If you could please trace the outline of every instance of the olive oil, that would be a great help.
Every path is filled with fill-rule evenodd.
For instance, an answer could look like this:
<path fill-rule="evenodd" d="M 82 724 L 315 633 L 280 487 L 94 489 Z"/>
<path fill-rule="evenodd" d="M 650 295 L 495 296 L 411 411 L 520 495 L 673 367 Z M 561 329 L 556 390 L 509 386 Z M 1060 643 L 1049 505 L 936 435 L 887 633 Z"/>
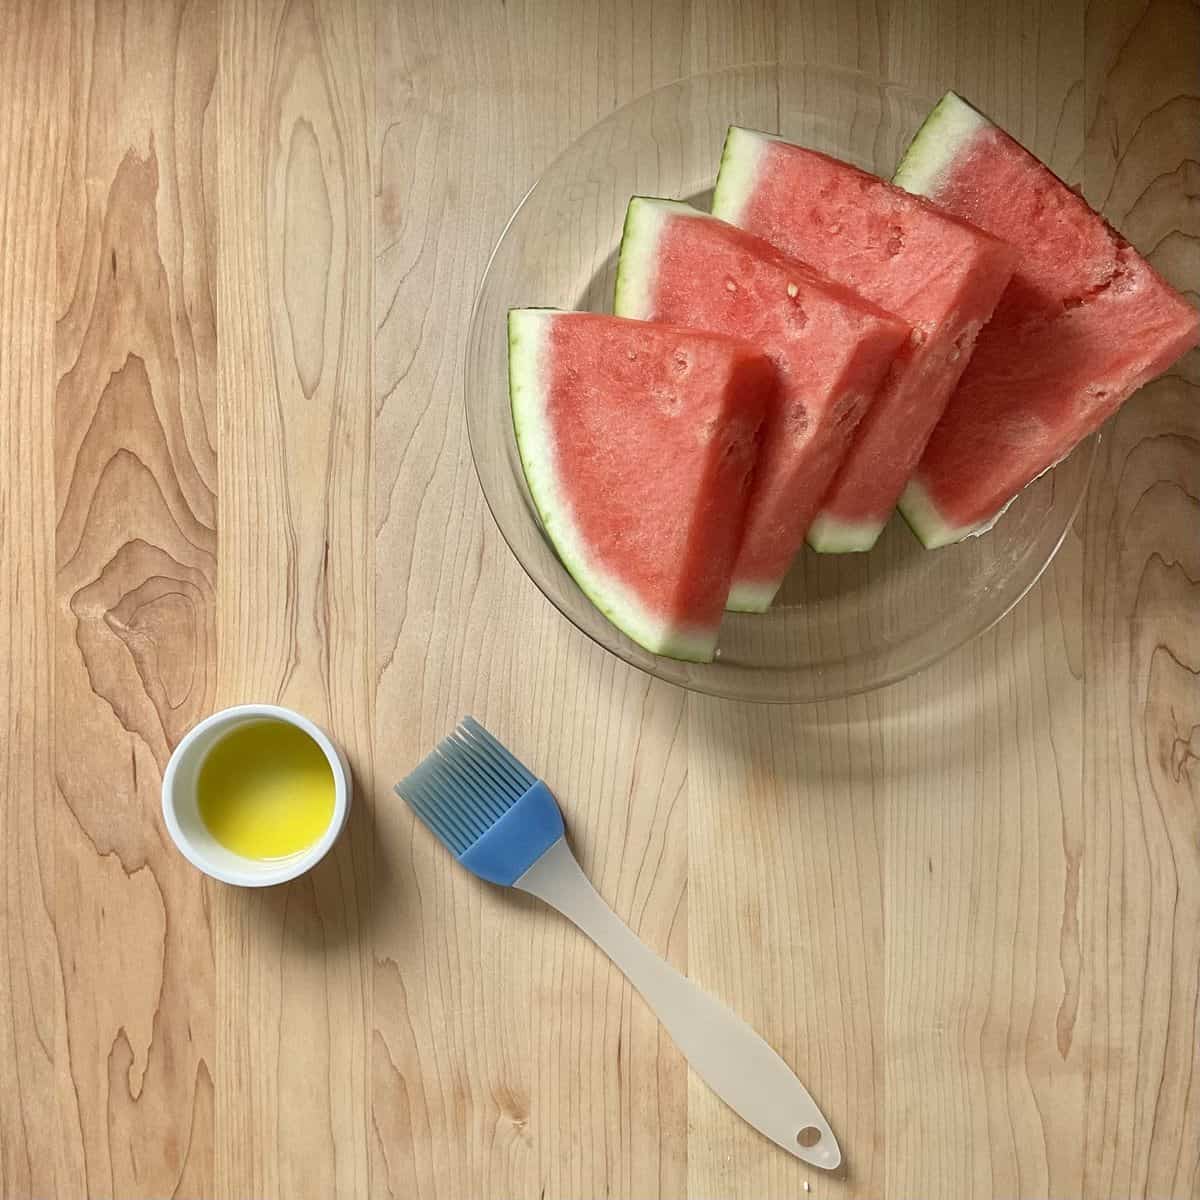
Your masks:
<path fill-rule="evenodd" d="M 198 769 L 197 800 L 201 818 L 213 838 L 231 852 L 256 860 L 280 859 L 310 848 L 328 828 L 334 812 L 335 788 L 333 774 L 324 753 L 305 731 L 287 722 L 265 719 L 237 726 L 213 745 Z"/>

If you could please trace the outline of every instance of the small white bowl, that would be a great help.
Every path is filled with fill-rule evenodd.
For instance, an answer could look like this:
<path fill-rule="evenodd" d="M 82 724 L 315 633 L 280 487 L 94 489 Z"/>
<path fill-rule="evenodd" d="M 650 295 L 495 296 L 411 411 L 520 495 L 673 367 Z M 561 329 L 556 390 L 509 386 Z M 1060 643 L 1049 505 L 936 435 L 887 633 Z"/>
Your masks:
<path fill-rule="evenodd" d="M 162 803 L 165 824 L 177 848 L 197 869 L 220 881 L 237 886 L 260 887 L 282 883 L 301 875 L 322 859 L 338 837 L 348 817 L 352 789 L 348 764 L 337 747 L 319 727 L 298 712 L 278 706 L 249 704 L 224 709 L 203 720 L 187 733 L 171 755 L 163 778 Z M 212 837 L 199 814 L 196 786 L 200 765 L 213 745 L 240 724 L 267 719 L 288 723 L 302 730 L 321 749 L 331 769 L 335 787 L 334 807 L 329 826 L 313 845 L 286 858 L 263 861 L 244 857 L 225 848 Z"/>

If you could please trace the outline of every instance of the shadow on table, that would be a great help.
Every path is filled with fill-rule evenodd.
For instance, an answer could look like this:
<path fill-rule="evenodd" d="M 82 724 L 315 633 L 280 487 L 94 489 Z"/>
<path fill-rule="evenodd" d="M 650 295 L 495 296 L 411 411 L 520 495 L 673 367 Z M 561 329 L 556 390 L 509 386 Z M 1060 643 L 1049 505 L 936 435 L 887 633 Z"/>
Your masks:
<path fill-rule="evenodd" d="M 352 765 L 353 800 L 345 827 L 329 854 L 311 870 L 289 882 L 265 889 L 230 889 L 240 904 L 253 911 L 253 921 L 270 923 L 287 950 L 327 954 L 359 941 L 369 943 L 375 921 L 387 905 L 403 905 L 406 893 L 400 875 L 387 869 L 386 860 L 381 858 L 382 844 L 376 833 L 372 804 L 363 801 L 368 794 L 366 783 Z M 389 790 L 388 796 L 402 804 Z"/>

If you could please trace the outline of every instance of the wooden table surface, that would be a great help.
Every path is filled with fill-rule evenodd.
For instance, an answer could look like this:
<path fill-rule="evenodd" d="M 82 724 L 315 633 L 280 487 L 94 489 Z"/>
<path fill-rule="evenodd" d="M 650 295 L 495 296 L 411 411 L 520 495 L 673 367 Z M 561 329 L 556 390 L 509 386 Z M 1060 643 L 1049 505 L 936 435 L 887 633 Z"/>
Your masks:
<path fill-rule="evenodd" d="M 775 709 L 694 697 L 624 667 L 561 621 L 512 560 L 481 501 L 464 435 L 462 381 L 469 306 L 489 250 L 522 191 L 573 138 L 624 101 L 696 69 L 778 57 L 855 66 L 935 92 L 956 85 L 1056 159 L 1179 287 L 1200 287 L 1200 11 L 1191 0 L 818 0 L 808 4 L 617 0 L 606 3 L 284 0 L 0 0 L 0 716 L 0 1196 L 361 1197 L 550 1200 L 814 1197 L 1195 1197 L 1200 1186 L 1200 366 L 1195 355 L 1129 405 L 1106 435 L 1087 503 L 1049 574 L 999 628 L 907 683 L 843 703 Z M 602 893 L 648 942 L 753 1021 L 796 1067 L 838 1129 L 849 1167 L 838 1179 L 804 1168 L 740 1123 L 696 1081 L 623 979 L 558 917 L 459 871 L 389 790 L 462 711 L 475 712 L 540 769 L 566 802 L 580 856 Z M 347 747 L 358 788 L 351 824 L 331 858 L 302 881 L 256 894 L 207 882 L 173 851 L 159 816 L 160 773 L 182 732 L 218 705 L 278 701 L 310 713 Z"/>

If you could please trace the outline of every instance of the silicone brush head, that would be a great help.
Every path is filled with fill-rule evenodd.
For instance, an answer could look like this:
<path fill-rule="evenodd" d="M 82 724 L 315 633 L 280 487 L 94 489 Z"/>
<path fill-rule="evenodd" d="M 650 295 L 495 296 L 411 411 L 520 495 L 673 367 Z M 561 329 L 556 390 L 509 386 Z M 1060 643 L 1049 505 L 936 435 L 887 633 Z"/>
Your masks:
<path fill-rule="evenodd" d="M 508 749 L 469 715 L 395 788 L 426 826 L 467 869 L 492 882 L 510 886 L 564 833 L 561 815 L 552 794 Z"/>

